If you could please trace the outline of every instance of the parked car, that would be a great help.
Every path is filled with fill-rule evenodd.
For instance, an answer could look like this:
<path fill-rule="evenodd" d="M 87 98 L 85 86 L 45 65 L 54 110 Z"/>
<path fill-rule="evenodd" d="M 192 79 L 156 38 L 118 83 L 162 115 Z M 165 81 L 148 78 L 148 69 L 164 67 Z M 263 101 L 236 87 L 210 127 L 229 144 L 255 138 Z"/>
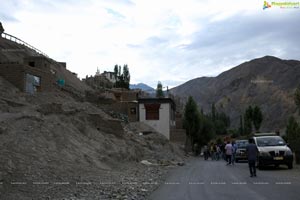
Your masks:
<path fill-rule="evenodd" d="M 248 144 L 248 140 L 236 140 L 237 149 L 236 152 L 235 158 L 235 162 L 239 162 L 241 160 L 247 160 L 246 147 Z"/>
<path fill-rule="evenodd" d="M 285 141 L 279 136 L 275 134 L 256 134 L 253 138 L 255 143 L 257 146 L 259 151 L 257 165 L 259 168 L 266 165 L 275 165 L 276 168 L 280 165 L 287 165 L 289 169 L 293 169 L 293 154 L 291 150 L 287 145 Z"/>

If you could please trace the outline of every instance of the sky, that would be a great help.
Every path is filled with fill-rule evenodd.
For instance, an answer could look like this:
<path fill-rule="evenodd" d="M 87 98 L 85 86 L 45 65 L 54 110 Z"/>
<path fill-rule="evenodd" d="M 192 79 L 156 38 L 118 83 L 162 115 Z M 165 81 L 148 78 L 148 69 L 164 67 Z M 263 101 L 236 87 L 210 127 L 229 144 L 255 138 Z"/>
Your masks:
<path fill-rule="evenodd" d="M 101 73 L 105 71 L 113 71 L 114 66 L 127 64 L 131 75 L 131 84 L 145 83 L 155 88 L 159 80 L 166 87 L 172 88 L 194 78 L 205 76 L 215 76 L 246 61 L 267 55 L 275 56 L 284 59 L 293 59 L 300 60 L 300 8 L 281 8 L 275 5 L 263 10 L 264 0 L 122 0 L 0 0 L 0 19 L 6 32 L 19 38 L 39 49 L 57 61 L 67 62 L 67 68 L 82 78 L 95 74 L 98 68 Z"/>

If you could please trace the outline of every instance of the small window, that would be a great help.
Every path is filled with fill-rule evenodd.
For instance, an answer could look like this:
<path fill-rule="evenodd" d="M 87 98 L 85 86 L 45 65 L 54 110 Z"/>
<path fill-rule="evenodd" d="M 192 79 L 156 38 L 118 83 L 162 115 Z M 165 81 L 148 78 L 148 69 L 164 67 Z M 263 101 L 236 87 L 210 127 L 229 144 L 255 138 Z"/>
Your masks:
<path fill-rule="evenodd" d="M 131 108 L 130 110 L 130 114 L 135 115 L 136 113 L 136 108 Z"/>
<path fill-rule="evenodd" d="M 41 86 L 40 79 L 40 77 L 34 76 L 34 85 L 37 86 Z"/>
<path fill-rule="evenodd" d="M 41 79 L 40 77 L 29 74 L 26 74 L 26 92 L 31 94 L 35 94 L 33 93 L 40 91 L 41 83 Z"/>
<path fill-rule="evenodd" d="M 121 101 L 121 94 L 119 93 L 115 93 L 115 96 L 118 101 Z"/>
<path fill-rule="evenodd" d="M 146 113 L 146 120 L 159 120 L 159 114 L 160 104 L 145 104 L 144 107 L 145 105 Z"/>
<path fill-rule="evenodd" d="M 28 65 L 32 67 L 35 67 L 35 62 L 29 62 Z"/>

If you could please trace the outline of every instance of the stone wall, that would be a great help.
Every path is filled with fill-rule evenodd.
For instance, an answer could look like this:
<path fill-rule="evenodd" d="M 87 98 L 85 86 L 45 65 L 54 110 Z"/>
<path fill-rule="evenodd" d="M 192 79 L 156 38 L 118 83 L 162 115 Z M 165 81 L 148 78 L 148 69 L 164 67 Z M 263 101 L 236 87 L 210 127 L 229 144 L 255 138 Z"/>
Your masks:
<path fill-rule="evenodd" d="M 15 86 L 22 91 L 24 91 L 25 87 L 25 76 L 24 72 L 23 65 L 17 64 L 0 64 L 0 76 L 1 76 L 7 80 Z"/>
<path fill-rule="evenodd" d="M 185 144 L 186 136 L 186 131 L 187 130 L 183 129 L 183 118 L 182 114 L 177 112 L 176 115 L 176 128 L 171 130 L 170 135 L 170 141 L 184 145 Z"/>
<path fill-rule="evenodd" d="M 34 67 L 38 67 L 40 69 L 46 70 L 50 69 L 50 64 L 51 64 L 49 60 L 46 58 L 42 56 L 28 56 L 30 57 L 25 57 L 23 60 L 23 64 L 26 65 L 31 66 L 29 65 L 34 64 Z"/>
<path fill-rule="evenodd" d="M 185 129 L 172 129 L 170 132 L 170 141 L 176 143 L 184 145 L 185 143 L 186 137 L 186 133 Z"/>
<path fill-rule="evenodd" d="M 49 91 L 53 90 L 53 87 L 55 82 L 53 77 L 51 73 L 34 67 L 30 67 L 26 65 L 20 64 L 0 64 L 0 75 L 3 77 L 22 91 L 25 91 L 25 87 L 26 73 L 36 76 L 40 77 L 41 79 L 41 86 L 40 91 Z"/>
<path fill-rule="evenodd" d="M 131 102 L 117 102 L 113 104 L 112 105 L 111 109 L 116 112 L 118 112 L 128 116 L 129 123 L 130 122 L 134 122 L 138 121 L 138 110 L 137 103 Z M 135 110 L 135 112 L 132 111 Z"/>

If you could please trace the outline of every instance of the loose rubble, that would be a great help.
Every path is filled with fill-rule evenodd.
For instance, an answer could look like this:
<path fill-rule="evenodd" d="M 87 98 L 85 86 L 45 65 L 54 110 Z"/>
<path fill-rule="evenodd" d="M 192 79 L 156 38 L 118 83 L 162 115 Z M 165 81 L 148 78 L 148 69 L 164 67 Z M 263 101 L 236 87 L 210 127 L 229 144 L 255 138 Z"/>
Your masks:
<path fill-rule="evenodd" d="M 41 93 L 34 96 L 21 93 L 0 77 L 0 199 L 10 200 L 19 199 L 64 199 L 68 200 L 91 199 L 133 199 L 139 200 L 146 199 L 151 192 L 162 183 L 168 171 L 184 162 L 183 151 L 176 145 L 171 143 L 161 135 L 146 125 L 138 122 L 128 123 L 124 120 L 113 116 L 101 109 L 101 105 L 96 105 L 88 102 L 80 101 L 65 92 L 58 91 L 51 93 Z"/>

